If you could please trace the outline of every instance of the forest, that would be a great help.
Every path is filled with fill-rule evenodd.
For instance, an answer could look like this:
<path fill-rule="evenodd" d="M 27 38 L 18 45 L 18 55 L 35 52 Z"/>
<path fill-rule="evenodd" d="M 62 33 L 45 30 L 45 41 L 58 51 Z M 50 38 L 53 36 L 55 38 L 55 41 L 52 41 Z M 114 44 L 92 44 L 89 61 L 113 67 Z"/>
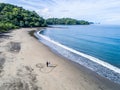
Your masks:
<path fill-rule="evenodd" d="M 6 32 L 12 29 L 14 29 L 24 27 L 45 27 L 49 25 L 87 25 L 91 24 L 87 21 L 82 20 L 78 20 L 70 18 L 52 18 L 44 19 L 44 18 L 40 16 L 34 11 L 25 10 L 24 8 L 9 4 L 4 3 L 0 3 L 0 32 Z"/>
<path fill-rule="evenodd" d="M 88 25 L 91 24 L 87 21 L 83 20 L 78 20 L 70 18 L 48 18 L 46 21 L 47 24 L 50 25 Z"/>
<path fill-rule="evenodd" d="M 30 11 L 26 10 L 21 7 L 15 6 L 10 4 L 0 3 L 0 31 L 2 32 L 9 31 L 7 30 L 23 27 L 40 27 L 47 26 L 45 19 L 44 19 L 38 15 L 35 11 Z"/>

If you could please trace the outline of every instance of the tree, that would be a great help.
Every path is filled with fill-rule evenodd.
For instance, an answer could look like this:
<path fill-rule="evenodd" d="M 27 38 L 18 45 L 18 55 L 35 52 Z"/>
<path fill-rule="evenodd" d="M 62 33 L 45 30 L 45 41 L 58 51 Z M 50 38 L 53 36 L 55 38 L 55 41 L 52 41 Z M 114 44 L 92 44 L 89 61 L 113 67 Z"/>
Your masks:
<path fill-rule="evenodd" d="M 48 18 L 46 21 L 47 24 L 50 25 L 86 25 L 91 24 L 87 21 L 81 20 L 78 20 L 70 18 Z"/>
<path fill-rule="evenodd" d="M 7 27 L 9 29 L 14 29 L 16 27 L 40 27 L 47 26 L 46 23 L 45 19 L 44 19 L 38 15 L 35 11 L 30 11 L 26 10 L 21 7 L 16 6 L 14 5 L 2 3 L 0 3 L 0 23 L 1 25 L 0 30 L 1 32 L 1 28 L 6 30 Z M 3 24 L 7 23 L 7 25 L 5 25 Z M 15 27 L 10 26 L 12 25 Z M 5 27 L 3 26 L 6 26 L 6 28 Z"/>
<path fill-rule="evenodd" d="M 18 26 L 23 27 L 24 25 L 24 21 L 20 21 L 20 25 Z"/>

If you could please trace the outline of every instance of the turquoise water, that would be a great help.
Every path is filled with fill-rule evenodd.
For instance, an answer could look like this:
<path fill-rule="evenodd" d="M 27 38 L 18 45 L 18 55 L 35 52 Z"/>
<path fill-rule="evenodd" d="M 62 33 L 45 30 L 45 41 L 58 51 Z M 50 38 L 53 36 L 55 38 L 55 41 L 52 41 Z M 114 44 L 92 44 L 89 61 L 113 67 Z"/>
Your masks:
<path fill-rule="evenodd" d="M 114 25 L 75 25 L 69 26 L 65 25 L 61 25 L 57 26 L 53 26 L 58 28 L 48 28 L 42 32 L 42 34 L 48 37 L 53 40 L 62 44 L 78 51 L 86 54 L 97 58 L 108 63 L 120 68 L 120 26 Z"/>

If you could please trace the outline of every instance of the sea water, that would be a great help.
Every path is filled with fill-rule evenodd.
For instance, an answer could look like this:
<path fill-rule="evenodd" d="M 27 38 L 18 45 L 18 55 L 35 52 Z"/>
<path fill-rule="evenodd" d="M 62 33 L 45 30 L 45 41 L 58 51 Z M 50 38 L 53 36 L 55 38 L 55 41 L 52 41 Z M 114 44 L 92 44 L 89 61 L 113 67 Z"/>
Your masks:
<path fill-rule="evenodd" d="M 74 25 L 70 26 L 56 26 L 62 28 L 49 28 L 43 32 L 41 33 L 44 35 L 50 38 L 55 41 L 59 42 L 60 43 L 76 50 L 92 56 L 109 63 L 115 66 L 120 68 L 120 26 L 99 25 Z"/>
<path fill-rule="evenodd" d="M 55 28 L 48 28 L 38 33 L 41 39 L 40 40 L 44 43 L 58 52 L 62 55 L 88 68 L 96 72 L 100 75 L 108 78 L 109 79 L 114 81 L 115 82 L 120 83 L 120 43 L 120 26 L 116 25 L 69 25 L 60 25 L 56 26 L 52 26 Z"/>

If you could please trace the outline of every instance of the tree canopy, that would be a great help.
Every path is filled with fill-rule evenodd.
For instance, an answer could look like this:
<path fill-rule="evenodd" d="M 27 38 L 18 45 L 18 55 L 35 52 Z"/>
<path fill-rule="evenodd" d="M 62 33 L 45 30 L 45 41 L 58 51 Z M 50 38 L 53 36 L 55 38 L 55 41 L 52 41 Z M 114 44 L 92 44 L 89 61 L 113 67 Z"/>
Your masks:
<path fill-rule="evenodd" d="M 78 20 L 70 18 L 48 18 L 46 21 L 47 24 L 50 25 L 88 25 L 91 24 L 87 21 L 83 20 Z"/>
<path fill-rule="evenodd" d="M 35 11 L 30 11 L 26 10 L 21 7 L 16 6 L 14 5 L 2 3 L 0 3 L 0 31 L 2 32 L 6 31 L 10 29 L 13 29 L 21 27 L 40 27 L 45 26 L 47 25 L 45 19 L 44 19 L 38 15 Z"/>
<path fill-rule="evenodd" d="M 21 7 L 20 7 L 13 5 L 4 3 L 0 3 L 0 32 L 5 32 L 11 30 L 9 29 L 13 29 L 23 27 L 43 27 L 49 25 L 87 25 L 91 24 L 90 22 L 82 20 L 78 20 L 70 18 L 49 18 L 45 20 L 45 19 L 41 17 L 34 11 L 32 11 L 26 10 Z"/>

